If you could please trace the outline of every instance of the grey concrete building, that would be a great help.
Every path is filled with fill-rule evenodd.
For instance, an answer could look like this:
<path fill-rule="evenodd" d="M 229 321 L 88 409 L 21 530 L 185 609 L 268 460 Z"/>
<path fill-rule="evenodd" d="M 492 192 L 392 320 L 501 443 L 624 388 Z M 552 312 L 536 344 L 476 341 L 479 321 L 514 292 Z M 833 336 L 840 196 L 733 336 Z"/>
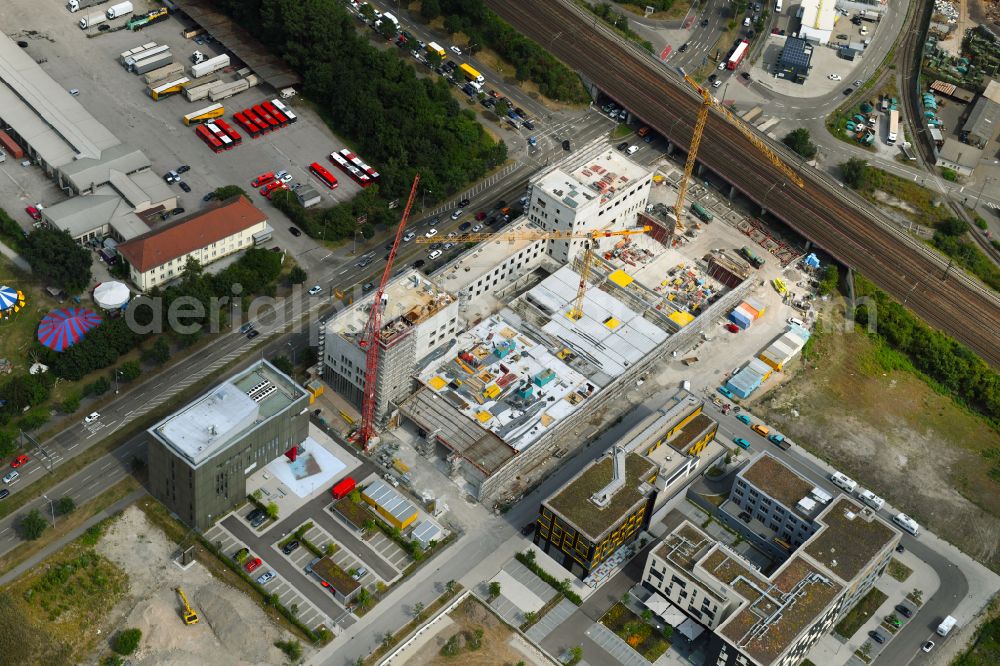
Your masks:
<path fill-rule="evenodd" d="M 254 472 L 303 442 L 307 438 L 309 393 L 265 360 L 227 380 L 159 422 L 147 431 L 149 480 L 152 494 L 189 525 L 203 531 L 247 498 L 246 479 Z"/>
<path fill-rule="evenodd" d="M 979 98 L 974 105 L 962 129 L 962 135 L 963 141 L 982 149 L 992 140 L 1000 126 L 1000 104 L 990 99 L 984 95 Z"/>

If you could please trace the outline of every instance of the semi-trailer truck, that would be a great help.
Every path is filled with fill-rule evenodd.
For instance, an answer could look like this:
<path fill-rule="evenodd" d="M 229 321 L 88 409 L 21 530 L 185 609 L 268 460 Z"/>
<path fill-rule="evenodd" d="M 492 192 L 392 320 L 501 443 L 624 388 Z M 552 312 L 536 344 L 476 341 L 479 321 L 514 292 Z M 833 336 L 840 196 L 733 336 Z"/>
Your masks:
<path fill-rule="evenodd" d="M 463 63 L 458 67 L 468 81 L 480 84 L 485 83 L 485 78 L 476 70 L 468 64 Z"/>
<path fill-rule="evenodd" d="M 184 87 L 184 94 L 187 100 L 192 102 L 207 99 L 212 90 L 227 85 L 216 80 L 192 86 L 190 85 Z"/>
<path fill-rule="evenodd" d="M 251 75 L 246 78 L 238 80 L 228 84 L 224 84 L 216 88 L 211 89 L 208 96 L 210 100 L 214 102 L 226 99 L 249 89 L 249 88 L 257 85 L 259 81 L 256 75 Z"/>
<path fill-rule="evenodd" d="M 67 3 L 67 9 L 71 12 L 77 12 L 77 11 L 107 2 L 109 0 L 69 0 Z"/>
<path fill-rule="evenodd" d="M 151 71 L 143 76 L 143 80 L 147 85 L 166 80 L 169 78 L 178 78 L 178 76 L 183 74 L 184 69 L 182 65 L 178 63 L 174 63 Z"/>
<path fill-rule="evenodd" d="M 131 70 L 136 63 L 141 60 L 168 52 L 170 47 L 167 45 L 158 45 L 158 46 L 135 53 L 126 57 L 123 64 L 126 69 Z"/>
<path fill-rule="evenodd" d="M 189 72 L 192 78 L 199 78 L 208 74 L 225 68 L 230 65 L 230 58 L 226 53 L 195 64 L 190 67 Z"/>
<path fill-rule="evenodd" d="M 87 29 L 107 21 L 107 16 L 103 13 L 94 13 L 80 19 L 78 23 L 81 29 Z"/>
<path fill-rule="evenodd" d="M 109 8 L 106 13 L 107 18 L 110 20 L 122 17 L 133 12 L 134 8 L 131 1 L 124 1 L 116 4 Z"/>
<path fill-rule="evenodd" d="M 168 50 L 167 52 L 155 55 L 138 61 L 133 65 L 132 70 L 135 74 L 140 75 L 165 67 L 173 62 L 173 56 Z"/>
<path fill-rule="evenodd" d="M 167 8 L 161 8 L 149 12 L 143 15 L 137 15 L 130 18 L 126 26 L 129 31 L 138 31 L 143 29 L 148 26 L 158 22 L 166 20 L 169 16 Z"/>

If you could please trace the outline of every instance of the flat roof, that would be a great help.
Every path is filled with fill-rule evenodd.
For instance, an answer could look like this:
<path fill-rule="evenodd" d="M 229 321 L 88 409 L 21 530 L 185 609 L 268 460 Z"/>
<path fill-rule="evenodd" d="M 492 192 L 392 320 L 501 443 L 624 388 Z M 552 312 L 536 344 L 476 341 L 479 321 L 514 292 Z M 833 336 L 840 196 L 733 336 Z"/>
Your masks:
<path fill-rule="evenodd" d="M 392 278 L 386 286 L 384 297 L 386 305 L 383 314 L 382 338 L 383 344 L 390 344 L 395 336 L 426 320 L 453 302 L 455 298 L 453 294 L 441 288 L 433 281 L 425 277 L 418 271 L 410 267 L 404 272 Z M 363 334 L 375 295 L 374 289 L 368 295 L 340 312 L 327 323 L 327 331 L 338 334 L 357 343 Z"/>
<path fill-rule="evenodd" d="M 633 453 L 627 454 L 625 460 L 626 476 L 625 485 L 612 495 L 610 501 L 604 508 L 600 508 L 590 500 L 591 496 L 609 484 L 613 474 L 613 453 L 590 464 L 543 503 L 594 541 L 599 540 L 604 533 L 613 527 L 624 517 L 630 514 L 634 507 L 649 495 L 640 490 L 656 469 L 655 465 L 640 455 Z"/>
<path fill-rule="evenodd" d="M 584 406 L 599 389 L 591 380 L 559 359 L 554 352 L 500 315 L 494 315 L 458 336 L 454 352 L 443 355 L 417 374 L 420 382 L 471 420 L 492 432 L 501 440 L 517 451 L 523 450 L 571 414 Z M 460 363 L 457 354 L 468 355 Z"/>
<path fill-rule="evenodd" d="M 440 271 L 434 274 L 434 278 L 440 287 L 457 294 L 505 261 L 505 259 L 530 246 L 544 241 L 529 239 L 498 240 L 476 244 Z M 506 233 L 530 231 L 542 231 L 522 215 L 498 233 Z"/>
<path fill-rule="evenodd" d="M 823 526 L 810 539 L 802 550 L 820 564 L 848 583 L 889 544 L 900 534 L 876 516 L 874 512 L 841 494 L 815 521 Z"/>
<path fill-rule="evenodd" d="M 745 469 L 740 472 L 740 476 L 752 485 L 764 492 L 788 508 L 794 508 L 800 499 L 809 496 L 815 485 L 801 476 L 769 454 L 765 452 Z"/>
<path fill-rule="evenodd" d="M 175 0 L 183 12 L 207 31 L 248 66 L 267 83 L 276 89 L 294 86 L 302 82 L 301 77 L 279 57 L 273 53 L 251 34 L 218 9 L 214 0 Z"/>
<path fill-rule="evenodd" d="M 948 137 L 944 141 L 942 146 L 938 152 L 939 158 L 966 168 L 975 169 L 978 165 L 982 157 L 984 151 L 971 145 L 964 143 L 954 138 Z"/>
<path fill-rule="evenodd" d="M 657 556 L 690 573 L 694 570 L 696 564 L 717 541 L 686 520 L 665 537 L 662 543 L 654 550 Z"/>
<path fill-rule="evenodd" d="M 543 191 L 573 210 L 598 199 L 603 206 L 651 175 L 650 170 L 629 159 L 606 143 L 602 143 L 597 150 L 583 151 L 578 158 L 574 155 L 535 181 L 532 189 Z"/>
<path fill-rule="evenodd" d="M 289 377 L 265 360 L 261 361 L 217 386 L 159 422 L 147 432 L 195 467 L 221 452 L 261 424 L 287 409 L 292 403 L 309 394 Z"/>
<path fill-rule="evenodd" d="M 378 506 L 402 523 L 418 512 L 416 506 L 388 484 L 380 479 L 375 479 L 363 489 L 362 494 L 367 497 Z"/>
<path fill-rule="evenodd" d="M 330 556 L 326 556 L 311 565 L 313 572 L 337 591 L 346 597 L 355 591 L 361 584 L 356 581 L 338 565 L 331 560 Z"/>

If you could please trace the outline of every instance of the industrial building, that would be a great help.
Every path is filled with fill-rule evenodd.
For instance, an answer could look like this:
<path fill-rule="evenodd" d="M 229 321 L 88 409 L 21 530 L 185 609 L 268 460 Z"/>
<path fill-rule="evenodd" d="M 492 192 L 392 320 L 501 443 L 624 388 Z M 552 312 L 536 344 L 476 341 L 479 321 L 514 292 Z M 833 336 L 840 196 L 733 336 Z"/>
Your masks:
<path fill-rule="evenodd" d="M 653 595 L 645 602 L 651 609 L 672 606 L 712 633 L 705 662 L 727 666 L 751 664 L 761 666 L 798 664 L 819 638 L 830 631 L 837 620 L 872 588 L 889 563 L 900 533 L 853 499 L 842 495 L 828 502 L 810 521 L 811 532 L 788 558 L 767 573 L 686 520 L 666 535 L 663 542 L 649 552 L 641 583 Z M 795 512 L 789 493 L 808 492 L 812 485 L 773 459 L 757 471 L 776 473 L 780 479 L 776 484 L 803 482 L 804 486 L 776 488 L 775 482 L 762 476 L 746 488 L 768 490 L 768 497 L 779 498 L 782 508 Z"/>
<path fill-rule="evenodd" d="M 811 65 L 811 60 L 814 46 L 803 38 L 787 37 L 778 59 L 775 70 L 776 76 L 798 84 L 803 84 L 808 76 Z M 805 22 L 802 27 L 805 28 Z"/>
<path fill-rule="evenodd" d="M 621 229 L 635 226 L 637 213 L 646 206 L 652 179 L 652 171 L 630 160 L 604 142 L 599 142 L 568 158 L 531 181 L 528 194 L 529 200 L 525 213 L 529 220 L 543 231 L 568 231 L 577 232 Z M 548 255 L 560 263 L 571 262 L 579 257 L 581 251 L 591 241 L 583 240 L 551 240 L 547 249 Z"/>
<path fill-rule="evenodd" d="M 235 507 L 244 503 L 247 497 L 246 479 L 256 470 L 296 448 L 307 439 L 309 394 L 289 377 L 263 359 L 220 384 L 146 430 L 150 492 L 189 526 L 204 530 Z"/>
<path fill-rule="evenodd" d="M 949 137 L 944 140 L 943 144 L 937 152 L 936 166 L 951 169 L 963 176 L 970 176 L 975 170 L 983 156 L 983 150 L 953 138 Z"/>
<path fill-rule="evenodd" d="M 270 238 L 270 231 L 265 214 L 240 195 L 164 225 L 117 246 L 117 251 L 128 262 L 130 279 L 140 290 L 145 291 L 176 279 L 183 273 L 188 259 L 193 259 L 204 266 L 237 252 L 254 247 L 255 238 Z"/>
<path fill-rule="evenodd" d="M 408 500 L 382 479 L 376 479 L 361 490 L 361 498 L 368 504 L 374 508 L 377 513 L 391 525 L 396 528 L 402 530 L 410 526 L 419 516 L 416 506 Z"/>
<path fill-rule="evenodd" d="M 176 196 L 166 183 L 150 170 L 151 162 L 142 151 L 122 143 L 81 105 L 76 98 L 52 79 L 31 57 L 6 35 L 0 35 L 0 119 L 8 139 L 17 145 L 18 151 L 44 171 L 71 199 L 45 208 L 41 213 L 46 221 L 82 242 L 110 235 L 119 240 L 126 240 L 147 232 L 150 226 L 143 217 L 176 207 Z"/>
<path fill-rule="evenodd" d="M 800 19 L 799 39 L 788 37 L 786 41 L 786 48 L 790 40 L 803 41 L 807 40 L 822 45 L 826 44 L 830 41 L 838 17 L 838 13 L 834 2 L 819 0 L 802 0 L 797 12 Z"/>
<path fill-rule="evenodd" d="M 387 286 L 383 295 L 385 306 L 380 342 L 380 358 L 375 391 L 375 419 L 378 424 L 384 425 L 401 402 L 411 394 L 414 386 L 413 376 L 419 369 L 418 364 L 442 348 L 453 345 L 458 329 L 458 300 L 450 293 L 442 289 L 411 267 L 395 278 Z M 326 322 L 321 333 L 320 355 L 323 360 L 323 379 L 340 394 L 360 407 L 366 379 L 366 350 L 360 344 L 374 299 L 374 292 L 338 312 Z"/>
<path fill-rule="evenodd" d="M 1000 126 L 1000 104 L 983 95 L 974 104 L 965 123 L 962 128 L 961 136 L 963 141 L 982 150 L 995 137 Z"/>
<path fill-rule="evenodd" d="M 594 462 L 542 503 L 536 522 L 535 543 L 572 573 L 588 582 L 599 582 L 603 573 L 601 565 L 634 540 L 647 523 L 650 515 L 667 501 L 699 467 L 701 454 L 717 433 L 718 424 L 703 413 L 704 402 L 683 389 L 670 398 L 667 403 L 634 426 L 604 458 Z"/>

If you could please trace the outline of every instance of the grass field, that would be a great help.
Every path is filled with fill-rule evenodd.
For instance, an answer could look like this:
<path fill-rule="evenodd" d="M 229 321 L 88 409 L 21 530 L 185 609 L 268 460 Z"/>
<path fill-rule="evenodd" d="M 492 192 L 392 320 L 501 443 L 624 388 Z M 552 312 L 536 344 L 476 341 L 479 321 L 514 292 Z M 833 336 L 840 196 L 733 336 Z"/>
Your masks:
<path fill-rule="evenodd" d="M 967 652 L 961 655 L 953 662 L 951 666 L 994 666 L 1000 663 L 1000 618 L 996 618 L 986 623 L 979 631 L 972 645 Z"/>
<path fill-rule="evenodd" d="M 890 561 L 886 571 L 891 577 L 901 582 L 905 582 L 909 577 L 913 573 L 911 569 L 894 558 L 893 557 Z"/>
<path fill-rule="evenodd" d="M 836 633 L 846 638 L 851 638 L 871 617 L 886 599 L 887 595 L 877 588 L 872 588 L 838 623 L 835 627 Z"/>
<path fill-rule="evenodd" d="M 923 525 L 995 571 L 1000 571 L 1000 484 L 990 477 L 989 455 L 1000 448 L 1000 435 L 986 422 L 909 371 L 887 369 L 892 352 L 862 332 L 842 333 L 842 317 L 831 310 L 823 314 L 824 333 L 813 338 L 809 361 L 800 361 L 790 371 L 795 375 L 777 389 L 755 399 L 750 409 L 801 445 L 897 506 Z"/>

